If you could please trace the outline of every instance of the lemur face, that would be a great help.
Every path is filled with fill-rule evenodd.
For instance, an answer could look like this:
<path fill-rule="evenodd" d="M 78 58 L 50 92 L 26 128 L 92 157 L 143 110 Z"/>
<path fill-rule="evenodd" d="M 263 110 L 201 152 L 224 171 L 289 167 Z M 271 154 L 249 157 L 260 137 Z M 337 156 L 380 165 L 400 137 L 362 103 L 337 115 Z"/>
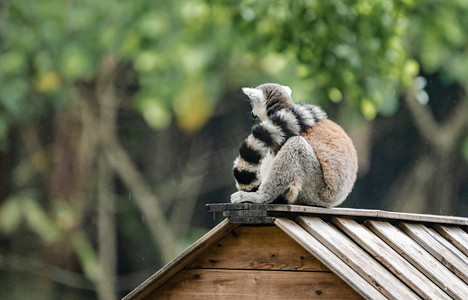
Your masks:
<path fill-rule="evenodd" d="M 268 119 L 268 117 L 266 107 L 266 103 L 264 94 L 262 90 L 257 88 L 242 88 L 243 91 L 249 98 L 251 100 L 252 110 L 251 114 L 254 119 L 258 119 L 258 118 L 262 121 L 264 121 Z"/>
<path fill-rule="evenodd" d="M 259 118 L 262 122 L 268 120 L 269 116 L 278 110 L 292 105 L 294 104 L 291 97 L 291 88 L 277 84 L 264 84 L 254 88 L 242 88 L 243 92 L 250 98 L 252 107 L 252 117 L 255 119 Z"/>

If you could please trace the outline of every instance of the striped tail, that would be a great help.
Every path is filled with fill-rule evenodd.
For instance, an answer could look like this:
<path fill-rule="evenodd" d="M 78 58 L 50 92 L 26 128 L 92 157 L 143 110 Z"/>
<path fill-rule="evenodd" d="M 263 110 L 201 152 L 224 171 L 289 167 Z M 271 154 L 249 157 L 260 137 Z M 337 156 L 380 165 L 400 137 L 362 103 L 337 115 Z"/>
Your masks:
<path fill-rule="evenodd" d="M 253 192 L 257 190 L 261 183 L 260 164 L 270 150 L 276 154 L 291 136 L 296 136 L 312 127 L 317 122 L 322 119 L 326 119 L 327 115 L 320 107 L 313 105 L 300 103 L 280 110 L 271 115 L 268 120 L 254 126 L 250 135 L 242 143 L 239 149 L 239 155 L 234 162 L 233 172 L 238 190 Z"/>

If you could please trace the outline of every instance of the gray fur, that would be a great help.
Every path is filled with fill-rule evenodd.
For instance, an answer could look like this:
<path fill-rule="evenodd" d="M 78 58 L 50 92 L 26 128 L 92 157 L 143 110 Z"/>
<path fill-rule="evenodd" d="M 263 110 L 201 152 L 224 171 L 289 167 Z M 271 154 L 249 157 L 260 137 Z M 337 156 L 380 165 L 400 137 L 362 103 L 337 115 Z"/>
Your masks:
<path fill-rule="evenodd" d="M 274 158 L 270 171 L 263 180 L 259 188 L 255 193 L 242 191 L 239 191 L 231 195 L 231 203 L 247 202 L 258 203 L 270 203 L 282 195 L 289 203 L 313 205 L 327 207 L 335 205 L 331 200 L 322 198 L 326 192 L 326 186 L 324 181 L 320 164 L 311 146 L 300 136 L 294 136 L 288 140 Z"/>
<path fill-rule="evenodd" d="M 253 133 L 248 136 L 241 148 L 239 157 L 234 161 L 234 175 L 236 179 L 236 185 L 239 190 L 248 191 L 253 191 L 258 188 L 264 176 L 260 171 L 261 167 L 264 163 L 265 156 L 270 152 L 277 153 L 288 139 L 292 136 L 297 136 L 315 124 L 315 120 L 326 118 L 326 114 L 317 106 L 306 104 L 295 104 L 281 109 L 271 114 L 269 118 L 259 124 L 256 128 L 261 128 L 264 136 L 268 136 L 271 140 L 271 145 L 267 145 L 260 139 L 255 136 L 255 127 Z M 249 162 L 249 156 L 241 150 L 246 148 L 250 149 L 249 153 L 255 152 L 260 158 L 260 165 L 256 162 Z M 242 179 L 248 174 L 255 173 L 255 176 L 250 175 L 249 180 Z M 250 95 L 255 93 L 249 91 Z"/>
<path fill-rule="evenodd" d="M 357 156 L 352 142 L 343 130 L 332 121 L 326 120 L 327 115 L 320 107 L 308 104 L 294 104 L 291 97 L 291 90 L 287 87 L 276 84 L 264 84 L 254 89 L 250 88 L 243 88 L 244 93 L 252 100 L 253 114 L 258 116 L 262 122 L 254 127 L 251 133 L 241 146 L 239 157 L 235 160 L 233 169 L 239 191 L 231 195 L 231 203 L 249 202 L 258 203 L 270 203 L 279 198 L 286 199 L 288 203 L 303 204 L 330 207 L 340 204 L 350 192 L 356 179 L 357 165 Z"/>

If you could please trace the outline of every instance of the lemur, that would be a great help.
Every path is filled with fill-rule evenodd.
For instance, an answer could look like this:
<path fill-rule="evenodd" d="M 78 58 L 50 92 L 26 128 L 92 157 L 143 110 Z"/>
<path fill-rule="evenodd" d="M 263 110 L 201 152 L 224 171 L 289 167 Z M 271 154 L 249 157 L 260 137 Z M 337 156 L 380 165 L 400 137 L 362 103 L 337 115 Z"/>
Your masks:
<path fill-rule="evenodd" d="M 252 116 L 256 119 L 260 119 L 261 123 L 254 126 L 250 135 L 242 143 L 239 150 L 239 156 L 235 159 L 233 170 L 238 191 L 231 195 L 231 203 L 247 202 L 256 203 L 277 203 L 286 202 L 290 204 L 301 204 L 328 207 L 332 207 L 341 204 L 352 190 L 357 175 L 357 153 L 351 140 L 341 127 L 332 121 L 327 119 L 327 115 L 319 106 L 308 104 L 295 104 L 291 97 L 291 89 L 286 86 L 271 83 L 261 85 L 255 88 L 242 88 L 243 92 L 250 98 L 252 107 Z"/>

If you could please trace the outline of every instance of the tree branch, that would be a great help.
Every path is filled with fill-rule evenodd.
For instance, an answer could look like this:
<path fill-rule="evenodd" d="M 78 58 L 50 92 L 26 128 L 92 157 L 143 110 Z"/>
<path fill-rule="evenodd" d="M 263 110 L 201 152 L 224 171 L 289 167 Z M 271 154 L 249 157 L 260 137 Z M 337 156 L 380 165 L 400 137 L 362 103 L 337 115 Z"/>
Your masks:
<path fill-rule="evenodd" d="M 407 93 L 403 98 L 407 104 L 408 109 L 412 116 L 417 129 L 426 140 L 433 148 L 437 152 L 445 155 L 454 148 L 456 144 L 465 131 L 468 123 L 468 102 L 465 97 L 462 97 L 459 103 L 449 118 L 442 124 L 440 124 L 435 120 L 429 107 L 418 103 Z"/>
<path fill-rule="evenodd" d="M 30 273 L 36 275 L 47 278 L 56 282 L 72 287 L 87 290 L 94 290 L 92 283 L 87 279 L 82 274 L 67 270 L 54 265 L 48 264 L 34 258 L 11 254 L 9 255 L 0 255 L 0 268 L 4 270 Z"/>
<path fill-rule="evenodd" d="M 441 130 L 432 114 L 431 110 L 428 106 L 422 105 L 415 100 L 408 92 L 403 97 L 403 98 L 415 123 L 416 127 L 423 137 L 425 139 L 434 147 L 436 142 L 441 135 Z"/>
<path fill-rule="evenodd" d="M 203 182 L 204 177 L 204 172 L 199 170 L 205 170 L 209 160 L 204 158 L 200 153 L 197 153 L 196 149 L 200 146 L 198 142 L 194 141 L 191 146 L 189 153 L 192 153 L 184 167 L 181 178 L 177 184 L 178 188 L 173 191 L 171 202 L 176 202 L 176 204 L 170 218 L 170 225 L 175 228 L 180 226 L 184 222 L 189 222 L 193 214 L 196 203 L 195 198 L 199 195 Z M 212 147 L 212 143 L 208 142 L 204 143 L 211 151 Z M 179 229 L 180 236 L 184 236 L 186 230 L 182 230 Z M 194 174 L 194 170 L 197 172 Z"/>
<path fill-rule="evenodd" d="M 87 277 L 81 273 L 68 270 L 52 264 L 47 263 L 32 257 L 14 254 L 0 254 L 0 270 L 12 272 L 18 272 L 30 274 L 42 277 L 63 285 L 82 290 L 95 291 L 93 284 Z M 117 288 L 118 291 L 127 291 L 134 288 L 138 284 L 149 276 L 154 273 L 154 269 L 150 268 L 119 276 Z"/>
<path fill-rule="evenodd" d="M 174 230 L 168 224 L 163 211 L 161 210 L 162 206 L 158 197 L 154 195 L 143 177 L 132 161 L 126 150 L 123 148 L 118 140 L 116 130 L 100 130 L 98 119 L 86 101 L 83 98 L 80 103 L 83 108 L 82 112 L 87 115 L 84 119 L 91 123 L 90 127 L 93 131 L 98 133 L 99 144 L 102 148 L 111 166 L 118 175 L 128 187 L 138 208 L 144 217 L 152 234 L 152 238 L 156 246 L 160 249 L 164 260 L 169 261 L 177 254 Z"/>
<path fill-rule="evenodd" d="M 147 222 L 153 238 L 156 244 L 161 250 L 164 260 L 168 261 L 176 255 L 175 238 L 172 228 L 168 225 L 161 207 L 159 199 L 151 192 L 145 181 L 140 173 L 134 165 L 127 153 L 115 138 L 116 137 L 106 136 L 102 139 L 106 144 L 105 152 L 111 165 L 128 187 L 134 197 L 136 203 Z"/>
<path fill-rule="evenodd" d="M 465 95 L 460 97 L 460 102 L 457 107 L 453 109 L 453 112 L 451 116 L 443 125 L 442 129 L 445 134 L 450 134 L 450 140 L 455 141 L 459 139 L 466 131 L 468 122 L 468 101 Z"/>
<path fill-rule="evenodd" d="M 97 187 L 98 227 L 98 231 L 99 241 L 98 246 L 100 270 L 100 277 L 98 280 L 98 291 L 99 295 L 102 300 L 112 300 L 117 298 L 116 289 L 117 267 L 117 241 L 115 213 L 115 195 L 113 187 L 113 173 L 108 163 L 104 151 L 101 151 L 98 160 L 98 183 Z M 99 130 L 101 136 L 107 133 L 116 131 L 117 112 L 118 104 L 117 98 L 115 94 L 114 82 L 117 66 L 116 60 L 111 56 L 107 56 L 102 59 L 99 74 L 97 78 L 96 89 L 96 96 L 100 107 Z"/>

